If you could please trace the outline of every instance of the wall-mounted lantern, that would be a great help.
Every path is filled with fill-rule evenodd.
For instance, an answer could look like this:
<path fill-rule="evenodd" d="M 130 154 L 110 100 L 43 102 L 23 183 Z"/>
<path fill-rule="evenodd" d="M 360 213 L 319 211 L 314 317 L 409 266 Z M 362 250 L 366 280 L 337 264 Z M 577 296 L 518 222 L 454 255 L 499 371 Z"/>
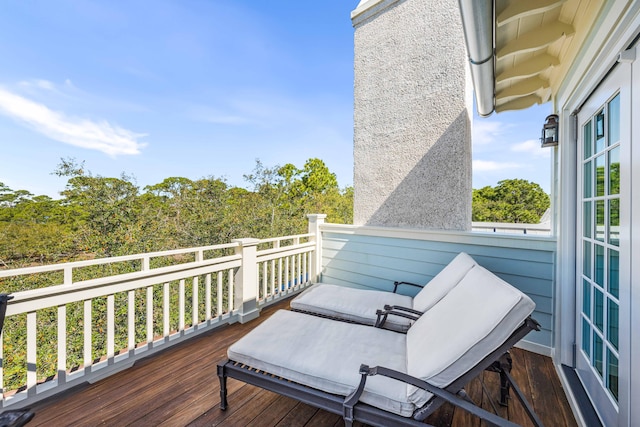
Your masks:
<path fill-rule="evenodd" d="M 545 124 L 543 126 L 541 137 L 541 147 L 549 147 L 558 145 L 559 125 L 559 116 L 555 114 L 547 116 Z"/>

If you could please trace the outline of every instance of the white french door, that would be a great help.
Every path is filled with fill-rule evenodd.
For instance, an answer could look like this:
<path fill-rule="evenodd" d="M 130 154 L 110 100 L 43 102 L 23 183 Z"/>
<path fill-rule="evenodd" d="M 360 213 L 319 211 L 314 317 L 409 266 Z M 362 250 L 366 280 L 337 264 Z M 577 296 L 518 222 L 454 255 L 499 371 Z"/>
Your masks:
<path fill-rule="evenodd" d="M 577 271 L 576 332 L 577 344 L 576 367 L 578 375 L 605 425 L 610 426 L 618 425 L 620 399 L 627 397 L 621 379 L 629 373 L 630 340 L 628 332 L 630 328 L 630 229 L 631 205 L 630 196 L 631 110 L 631 73 L 629 64 L 619 64 L 589 98 L 578 114 L 578 181 L 576 234 L 577 238 Z"/>

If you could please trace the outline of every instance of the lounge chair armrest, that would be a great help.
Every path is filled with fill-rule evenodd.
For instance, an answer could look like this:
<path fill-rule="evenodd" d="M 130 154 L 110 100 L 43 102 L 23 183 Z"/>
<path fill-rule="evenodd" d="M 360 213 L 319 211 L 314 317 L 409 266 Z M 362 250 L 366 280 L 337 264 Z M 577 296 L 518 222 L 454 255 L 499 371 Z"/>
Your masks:
<path fill-rule="evenodd" d="M 400 381 L 417 387 L 425 390 L 436 396 L 477 416 L 486 421 L 492 425 L 508 427 L 517 427 L 518 425 L 500 417 L 479 407 L 457 395 L 420 379 L 395 370 L 380 366 L 372 367 L 362 364 L 359 371 L 362 377 L 359 387 L 350 397 L 352 399 L 361 395 L 364 390 L 365 383 L 364 379 L 368 376 L 380 375 Z"/>
<path fill-rule="evenodd" d="M 396 293 L 399 285 L 408 285 L 420 288 L 422 288 L 425 286 L 423 285 L 422 285 L 410 282 L 402 281 L 395 281 L 394 284 L 394 288 L 393 293 Z"/>
<path fill-rule="evenodd" d="M 374 326 L 378 328 L 383 328 L 389 315 L 394 315 L 399 317 L 403 317 L 414 321 L 418 319 L 422 313 L 418 312 L 419 314 L 408 313 L 400 310 L 396 311 L 390 308 L 392 306 L 385 306 L 385 310 L 377 310 L 376 313 L 377 317 L 376 322 Z M 389 307 L 389 309 L 386 308 Z"/>
<path fill-rule="evenodd" d="M 346 426 L 352 425 L 354 418 L 354 414 L 353 409 L 355 405 L 358 401 L 364 390 L 365 385 L 368 374 L 367 372 L 363 372 L 363 366 L 367 365 L 361 365 L 360 370 L 361 377 L 360 382 L 358 386 L 350 395 L 346 396 L 343 405 L 343 418 Z"/>
<path fill-rule="evenodd" d="M 384 308 L 385 311 L 401 311 L 409 313 L 414 315 L 418 317 L 425 313 L 424 312 L 410 308 L 401 306 L 391 305 L 385 305 Z"/>

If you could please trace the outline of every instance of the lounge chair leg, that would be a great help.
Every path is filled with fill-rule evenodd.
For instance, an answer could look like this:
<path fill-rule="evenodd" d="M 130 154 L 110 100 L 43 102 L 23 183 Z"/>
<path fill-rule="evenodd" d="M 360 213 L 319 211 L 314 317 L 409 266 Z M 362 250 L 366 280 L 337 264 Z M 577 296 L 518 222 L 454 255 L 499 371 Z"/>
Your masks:
<path fill-rule="evenodd" d="M 219 378 L 220 384 L 220 410 L 226 410 L 228 405 L 227 398 L 227 377 L 226 372 L 225 365 L 217 365 L 217 373 Z"/>
<path fill-rule="evenodd" d="M 538 417 L 531 406 L 522 393 L 522 392 L 511 376 L 510 373 L 505 371 L 505 375 L 507 379 L 524 408 L 533 423 L 537 427 L 543 427 L 542 421 Z"/>
<path fill-rule="evenodd" d="M 507 372 L 510 373 L 512 369 L 512 358 L 508 352 L 501 357 L 499 361 L 500 367 L 499 374 L 500 372 L 500 405 L 504 406 L 508 406 L 509 401 L 510 397 L 510 384 L 506 374 Z"/>

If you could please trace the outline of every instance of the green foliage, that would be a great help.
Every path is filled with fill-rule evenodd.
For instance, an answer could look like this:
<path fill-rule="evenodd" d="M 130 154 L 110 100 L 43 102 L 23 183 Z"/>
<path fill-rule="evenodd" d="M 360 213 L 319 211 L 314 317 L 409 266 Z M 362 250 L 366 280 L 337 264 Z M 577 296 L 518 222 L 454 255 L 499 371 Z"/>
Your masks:
<path fill-rule="evenodd" d="M 310 213 L 326 213 L 331 223 L 352 223 L 353 188 L 339 189 L 336 177 L 320 159 L 309 159 L 301 169 L 290 163 L 283 166 L 266 167 L 258 159 L 252 173 L 244 176 L 251 190 L 229 186 L 224 179 L 210 177 L 193 180 L 182 177 L 168 177 L 159 183 L 140 189 L 133 178 L 124 174 L 116 178 L 93 175 L 83 164 L 71 159 L 62 159 L 54 173 L 68 179 L 60 200 L 54 200 L 46 196 L 35 196 L 24 190 L 13 190 L 0 182 L 0 267 L 16 268 L 23 266 L 98 257 L 103 257 L 225 243 L 235 238 L 250 237 L 261 238 L 304 233 L 307 229 L 306 215 Z"/>
<path fill-rule="evenodd" d="M 501 180 L 496 187 L 487 186 L 480 189 L 473 189 L 472 214 L 473 221 L 514 223 L 538 223 L 543 214 L 550 207 L 550 198 L 538 184 L 521 179 Z"/>

